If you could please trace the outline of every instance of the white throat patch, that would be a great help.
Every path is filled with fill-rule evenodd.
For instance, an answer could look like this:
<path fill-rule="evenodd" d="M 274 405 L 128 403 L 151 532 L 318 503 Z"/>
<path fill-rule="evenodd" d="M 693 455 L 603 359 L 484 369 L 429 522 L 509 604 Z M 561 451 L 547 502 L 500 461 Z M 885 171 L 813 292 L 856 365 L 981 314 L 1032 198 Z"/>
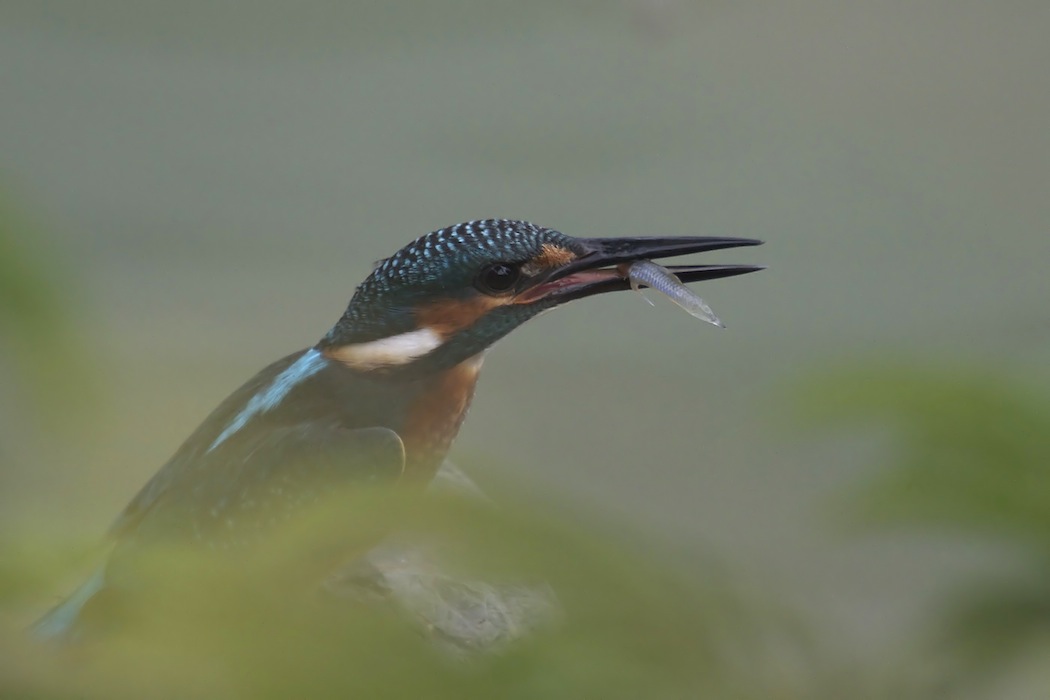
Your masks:
<path fill-rule="evenodd" d="M 379 368 L 406 364 L 427 354 L 441 346 L 444 341 L 443 337 L 431 328 L 426 327 L 416 330 L 372 341 L 333 348 L 326 351 L 328 356 L 355 369 L 368 371 Z"/>

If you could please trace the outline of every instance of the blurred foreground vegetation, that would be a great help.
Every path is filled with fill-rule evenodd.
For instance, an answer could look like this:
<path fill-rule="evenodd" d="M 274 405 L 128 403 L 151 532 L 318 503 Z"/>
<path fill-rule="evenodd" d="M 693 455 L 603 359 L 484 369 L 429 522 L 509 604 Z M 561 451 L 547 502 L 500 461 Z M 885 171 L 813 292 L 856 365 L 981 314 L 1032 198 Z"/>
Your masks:
<path fill-rule="evenodd" d="M 1050 389 L 1029 373 L 969 364 L 872 362 L 828 372 L 806 387 L 801 419 L 821 428 L 853 429 L 866 425 L 889 429 L 891 447 L 886 464 L 846 502 L 852 524 L 879 530 L 921 532 L 985 544 L 1011 560 L 981 579 L 957 581 L 952 594 L 942 601 L 928 639 L 914 650 L 913 664 L 936 676 L 935 683 L 943 697 L 1003 697 L 1004 688 L 1020 683 L 1038 688 L 1022 697 L 1050 696 L 1050 545 Z"/>
<path fill-rule="evenodd" d="M 91 374 L 86 348 L 73 329 L 73 316 L 80 303 L 78 299 L 64 298 L 60 290 L 66 289 L 68 274 L 64 261 L 49 254 L 43 234 L 0 192 L 0 379 L 11 388 L 5 391 L 9 396 L 14 388 L 29 405 L 50 418 L 67 419 L 77 414 L 88 405 L 88 396 L 95 396 L 90 380 Z"/>
<path fill-rule="evenodd" d="M 789 617 L 734 590 L 711 566 L 704 577 L 688 566 L 606 535 L 576 519 L 534 516 L 526 503 L 500 509 L 431 497 L 421 502 L 351 499 L 354 507 L 324 513 L 262 552 L 214 558 L 187 551 L 153 552 L 136 576 L 140 586 L 107 612 L 107 623 L 79 643 L 51 647 L 28 640 L 21 629 L 5 629 L 0 644 L 0 689 L 10 697 L 84 698 L 199 697 L 250 698 L 341 697 L 748 698 L 843 697 L 831 687 L 845 680 L 820 666 L 813 643 Z M 307 583 L 315 557 L 349 532 L 359 532 L 394 513 L 404 537 L 454 543 L 442 564 L 455 575 L 499 582 L 544 583 L 557 592 L 558 612 L 523 638 L 506 646 L 465 655 L 451 653 L 398 609 L 371 601 L 324 594 Z M 26 552 L 4 575 L 14 579 L 4 590 L 28 592 L 18 581 L 39 564 Z M 8 596 L 5 605 L 17 604 L 19 596 Z"/>
<path fill-rule="evenodd" d="M 0 634 L 0 689 L 5 697 L 359 697 L 973 698 L 998 698 L 1019 673 L 1040 688 L 1046 679 L 1031 675 L 1050 660 L 1050 486 L 1050 397 L 1026 384 L 976 370 L 899 366 L 831 372 L 808 385 L 799 415 L 821 428 L 873 425 L 891 428 L 891 462 L 848 502 L 854 522 L 895 530 L 935 527 L 938 536 L 979 538 L 1015 553 L 1018 565 L 986 579 L 958 581 L 957 594 L 942 602 L 937 624 L 890 659 L 852 660 L 818 640 L 799 616 L 769 602 L 766 592 L 747 591 L 708 556 L 682 557 L 641 541 L 614 524 L 562 513 L 548 503 L 500 498 L 501 507 L 434 496 L 419 501 L 355 500 L 353 506 L 324 514 L 260 552 L 215 559 L 184 551 L 155 552 L 140 574 L 143 586 L 120 602 L 113 624 L 74 646 L 42 646 L 26 638 L 18 612 L 39 603 L 43 581 L 56 578 L 56 551 L 80 566 L 86 558 L 54 543 L 2 542 L 0 602 L 7 624 Z M 403 539 L 445 543 L 443 566 L 459 579 L 550 585 L 559 608 L 522 639 L 467 655 L 452 653 L 401 609 L 373 601 L 324 593 L 298 579 L 318 552 L 333 548 L 345 532 L 362 532 L 378 519 L 396 519 Z"/>

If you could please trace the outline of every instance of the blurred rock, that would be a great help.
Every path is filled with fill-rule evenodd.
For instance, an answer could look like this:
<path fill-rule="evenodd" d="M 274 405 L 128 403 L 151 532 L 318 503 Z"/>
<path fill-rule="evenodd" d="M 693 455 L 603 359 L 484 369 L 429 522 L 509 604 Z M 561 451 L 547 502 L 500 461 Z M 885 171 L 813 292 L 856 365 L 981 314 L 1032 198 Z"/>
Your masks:
<path fill-rule="evenodd" d="M 452 572 L 443 560 L 441 543 L 409 541 L 402 537 L 393 536 L 369 552 L 367 556 L 333 575 L 325 584 L 326 589 L 336 595 L 367 602 L 389 604 L 401 609 L 418 622 L 423 632 L 438 645 L 460 653 L 493 650 L 525 636 L 536 629 L 554 622 L 559 617 L 560 607 L 553 589 L 547 583 L 497 582 L 478 580 Z M 447 459 L 430 487 L 431 491 L 492 503 L 476 484 Z"/>

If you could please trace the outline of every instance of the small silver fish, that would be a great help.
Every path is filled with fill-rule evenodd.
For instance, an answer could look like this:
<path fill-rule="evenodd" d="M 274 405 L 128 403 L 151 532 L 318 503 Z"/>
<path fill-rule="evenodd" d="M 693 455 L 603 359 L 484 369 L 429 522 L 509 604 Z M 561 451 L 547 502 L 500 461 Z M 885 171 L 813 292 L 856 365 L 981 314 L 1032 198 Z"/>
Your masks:
<path fill-rule="evenodd" d="M 643 285 L 663 294 L 673 302 L 694 317 L 721 328 L 726 327 L 705 302 L 668 269 L 650 261 L 643 261 L 632 262 L 626 272 L 632 288 L 637 291 Z"/>

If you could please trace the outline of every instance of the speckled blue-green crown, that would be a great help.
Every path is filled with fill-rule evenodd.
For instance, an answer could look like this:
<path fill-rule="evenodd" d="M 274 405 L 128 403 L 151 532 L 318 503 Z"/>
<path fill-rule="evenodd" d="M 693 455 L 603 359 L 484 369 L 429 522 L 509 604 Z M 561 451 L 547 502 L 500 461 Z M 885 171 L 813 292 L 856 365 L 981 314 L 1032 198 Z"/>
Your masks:
<path fill-rule="evenodd" d="M 453 298 L 470 290 L 475 276 L 483 266 L 499 262 L 523 262 L 540 254 L 545 243 L 573 249 L 579 246 L 570 236 L 526 221 L 501 219 L 488 219 L 465 222 L 431 232 L 413 241 L 390 257 L 377 263 L 369 276 L 357 289 L 344 316 L 326 338 L 325 342 L 361 342 L 413 330 L 415 322 L 413 312 L 419 305 L 443 298 Z"/>
<path fill-rule="evenodd" d="M 412 285 L 439 282 L 447 283 L 462 281 L 448 276 L 459 269 L 472 275 L 483 264 L 504 261 L 524 261 L 539 254 L 545 242 L 567 247 L 572 239 L 559 232 L 538 226 L 526 221 L 498 219 L 465 222 L 431 232 L 413 241 L 392 256 L 379 262 L 359 292 L 373 285 L 381 289 L 387 289 L 392 285 Z"/>

